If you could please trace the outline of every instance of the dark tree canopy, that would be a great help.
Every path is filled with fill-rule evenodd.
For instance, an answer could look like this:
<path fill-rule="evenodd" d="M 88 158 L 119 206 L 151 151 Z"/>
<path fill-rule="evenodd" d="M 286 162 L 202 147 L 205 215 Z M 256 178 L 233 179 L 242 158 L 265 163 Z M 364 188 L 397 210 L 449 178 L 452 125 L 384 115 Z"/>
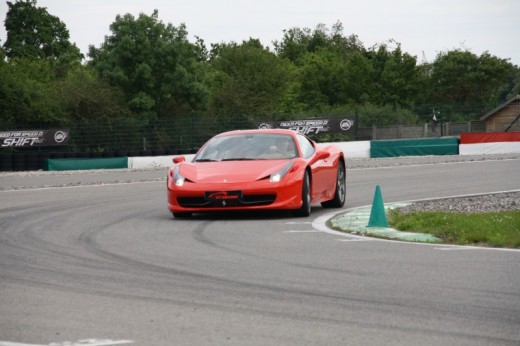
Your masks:
<path fill-rule="evenodd" d="M 105 79 L 112 85 L 121 88 L 126 94 L 128 105 L 132 111 L 145 117 L 150 118 L 181 113 L 204 108 L 207 97 L 207 92 L 205 84 L 205 72 L 200 45 L 193 44 L 188 41 L 186 28 L 183 24 L 176 28 L 170 24 L 166 25 L 158 19 L 158 10 L 150 16 L 141 13 L 137 19 L 131 15 L 117 16 L 115 21 L 110 27 L 112 33 L 99 48 L 89 47 L 90 64 L 98 71 L 101 77 Z"/>
<path fill-rule="evenodd" d="M 486 52 L 479 56 L 469 51 L 453 50 L 438 55 L 432 66 L 432 77 L 434 97 L 439 100 L 466 105 L 476 102 L 487 103 L 493 103 L 499 101 L 497 91 L 507 78 L 513 71 L 513 67 L 508 61 L 492 56 Z"/>
<path fill-rule="evenodd" d="M 7 33 L 7 39 L 3 46 L 6 52 L 7 58 L 24 58 L 57 59 L 66 56 L 70 59 L 77 60 L 81 60 L 82 56 L 78 48 L 69 41 L 69 32 L 65 25 L 59 18 L 48 13 L 46 8 L 37 7 L 37 0 L 17 0 L 15 3 L 7 2 L 8 10 L 5 21 L 5 25 Z"/>
<path fill-rule="evenodd" d="M 218 45 L 214 45 L 211 54 L 211 64 L 212 70 L 210 82 L 212 93 L 212 100 L 211 105 L 213 112 L 221 114 L 247 114 L 271 112 L 279 111 L 283 106 L 290 89 L 291 83 L 294 79 L 294 70 L 288 61 L 280 59 L 266 48 L 262 46 L 258 40 L 251 39 L 240 44 L 235 43 Z"/>
<path fill-rule="evenodd" d="M 403 51 L 399 42 L 391 40 L 366 48 L 355 34 L 344 35 L 342 23 L 337 22 L 330 28 L 321 23 L 313 29 L 294 27 L 284 31 L 282 40 L 273 42 L 273 51 L 253 37 L 239 44 L 234 42 L 212 44 L 209 51 L 201 38 L 195 37 L 195 43 L 190 42 L 186 25 L 174 25 L 160 21 L 157 9 L 150 15 L 119 14 L 110 26 L 110 33 L 99 47 L 89 46 L 89 60 L 82 62 L 79 50 L 69 40 L 69 33 L 64 23 L 32 0 L 9 1 L 6 21 L 7 40 L 0 48 L 0 126 L 21 127 L 60 126 L 66 124 L 82 124 L 109 127 L 116 123 L 133 124 L 136 135 L 142 126 L 165 121 L 182 121 L 195 115 L 206 123 L 218 124 L 223 130 L 233 122 L 247 127 L 251 118 L 266 117 L 299 117 L 356 114 L 362 126 L 421 123 L 430 120 L 433 108 L 444 121 L 478 120 L 487 111 L 520 93 L 520 69 L 508 61 L 485 52 L 479 56 L 467 50 L 456 49 L 440 53 L 433 62 L 418 63 L 417 58 Z M 163 132 L 165 143 L 170 139 L 168 133 Z"/>

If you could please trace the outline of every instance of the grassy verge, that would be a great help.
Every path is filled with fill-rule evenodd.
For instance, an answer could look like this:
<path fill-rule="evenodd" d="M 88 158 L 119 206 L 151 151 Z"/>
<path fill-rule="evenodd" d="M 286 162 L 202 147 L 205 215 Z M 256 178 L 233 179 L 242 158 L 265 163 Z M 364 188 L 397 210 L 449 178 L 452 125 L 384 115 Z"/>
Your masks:
<path fill-rule="evenodd" d="M 441 239 L 446 243 L 462 245 L 480 245 L 497 247 L 520 248 L 520 210 L 516 211 L 478 213 L 440 212 L 424 212 L 402 213 L 396 208 L 388 213 L 388 220 L 391 226 L 397 230 L 431 234 Z"/>

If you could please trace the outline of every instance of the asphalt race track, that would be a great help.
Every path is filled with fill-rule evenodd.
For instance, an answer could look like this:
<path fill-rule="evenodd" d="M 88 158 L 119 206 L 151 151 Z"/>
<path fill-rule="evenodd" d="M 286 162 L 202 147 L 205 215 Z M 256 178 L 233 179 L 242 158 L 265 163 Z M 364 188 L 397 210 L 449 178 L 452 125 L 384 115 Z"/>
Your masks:
<path fill-rule="evenodd" d="M 165 171 L 109 173 L 119 175 L 141 174 L 144 178 L 132 183 L 98 184 L 91 182 L 84 186 L 0 190 L 0 346 L 39 345 L 261 345 L 520 345 L 520 251 L 425 245 L 376 240 L 324 232 L 320 221 L 335 210 L 314 207 L 310 218 L 293 218 L 290 213 L 238 213 L 219 215 L 198 215 L 186 220 L 173 219 L 166 208 Z M 371 204 L 376 183 L 380 185 L 385 202 L 390 202 L 520 189 L 520 158 L 510 159 L 347 169 L 347 208 Z M 51 185 L 48 175 L 29 175 L 24 178 L 0 178 L 29 186 Z M 70 176 L 51 175 L 53 180 L 73 179 L 90 181 L 92 172 Z M 103 183 L 103 173 L 96 178 Z M 119 182 L 129 179 L 119 176 Z"/>

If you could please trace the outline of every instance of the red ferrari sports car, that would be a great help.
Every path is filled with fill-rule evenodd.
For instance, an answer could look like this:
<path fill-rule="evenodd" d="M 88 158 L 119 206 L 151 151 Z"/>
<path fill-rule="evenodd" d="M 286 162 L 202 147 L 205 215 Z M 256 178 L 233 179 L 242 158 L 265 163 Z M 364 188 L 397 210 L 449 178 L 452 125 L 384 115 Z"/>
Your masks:
<path fill-rule="evenodd" d="M 325 207 L 343 207 L 346 195 L 345 166 L 343 152 L 332 145 L 320 148 L 309 138 L 291 130 L 269 129 L 265 130 L 243 130 L 227 132 L 217 135 L 204 144 L 193 158 L 191 162 L 187 162 L 184 156 L 175 157 L 167 177 L 168 207 L 175 217 L 186 217 L 196 212 L 267 209 L 281 209 L 292 210 L 296 216 L 309 216 L 312 204 L 320 203 Z"/>

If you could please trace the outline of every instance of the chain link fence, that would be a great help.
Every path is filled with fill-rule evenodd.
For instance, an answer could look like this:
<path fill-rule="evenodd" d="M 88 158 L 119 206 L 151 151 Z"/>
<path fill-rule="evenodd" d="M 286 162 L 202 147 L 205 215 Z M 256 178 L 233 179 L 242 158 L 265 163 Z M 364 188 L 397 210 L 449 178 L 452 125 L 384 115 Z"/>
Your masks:
<path fill-rule="evenodd" d="M 320 117 L 276 115 L 270 115 L 253 117 L 243 116 L 221 116 L 193 115 L 149 121 L 134 119 L 92 119 L 62 126 L 62 129 L 67 129 L 69 134 L 68 144 L 61 146 L 34 146 L 30 147 L 14 146 L 0 148 L 0 171 L 16 171 L 44 169 L 44 162 L 48 159 L 73 158 L 99 158 L 173 155 L 193 153 L 211 137 L 221 132 L 239 129 L 253 129 L 263 122 L 272 122 L 319 119 L 354 119 L 354 126 L 347 131 L 330 133 L 311 131 L 306 134 L 318 142 L 338 142 L 395 139 L 410 139 L 449 136 L 456 136 L 464 132 L 485 132 L 485 123 L 478 121 L 472 121 L 460 123 L 441 122 L 434 126 L 432 122 L 415 125 L 364 126 L 356 115 L 347 115 L 340 117 L 336 115 L 328 117 Z M 25 130 L 34 130 L 25 128 L 21 129 L 5 128 L 0 123 L 0 131 Z"/>
<path fill-rule="evenodd" d="M 282 115 L 249 117 L 245 116 L 218 116 L 210 118 L 206 115 L 189 115 L 186 116 L 148 121 L 136 119 L 98 120 L 82 121 L 66 126 L 70 133 L 70 138 L 67 146 L 61 147 L 1 148 L 13 151 L 49 151 L 98 153 L 103 156 L 118 152 L 120 156 L 159 155 L 166 152 L 170 154 L 192 152 L 199 148 L 203 143 L 216 134 L 221 132 L 239 129 L 251 129 L 256 128 L 259 122 L 275 120 L 296 120 Z M 354 115 L 346 115 L 340 118 L 354 119 L 354 126 L 346 133 L 325 133 L 317 134 L 309 133 L 308 135 L 318 142 L 413 138 L 419 138 L 449 136 L 456 136 L 464 132 L 485 132 L 484 122 L 472 121 L 460 123 L 440 123 L 435 127 L 431 122 L 417 125 L 367 126 L 363 127 Z M 295 119 L 313 119 L 306 116 Z M 0 131 L 15 129 L 5 129 L 0 127 Z"/>

